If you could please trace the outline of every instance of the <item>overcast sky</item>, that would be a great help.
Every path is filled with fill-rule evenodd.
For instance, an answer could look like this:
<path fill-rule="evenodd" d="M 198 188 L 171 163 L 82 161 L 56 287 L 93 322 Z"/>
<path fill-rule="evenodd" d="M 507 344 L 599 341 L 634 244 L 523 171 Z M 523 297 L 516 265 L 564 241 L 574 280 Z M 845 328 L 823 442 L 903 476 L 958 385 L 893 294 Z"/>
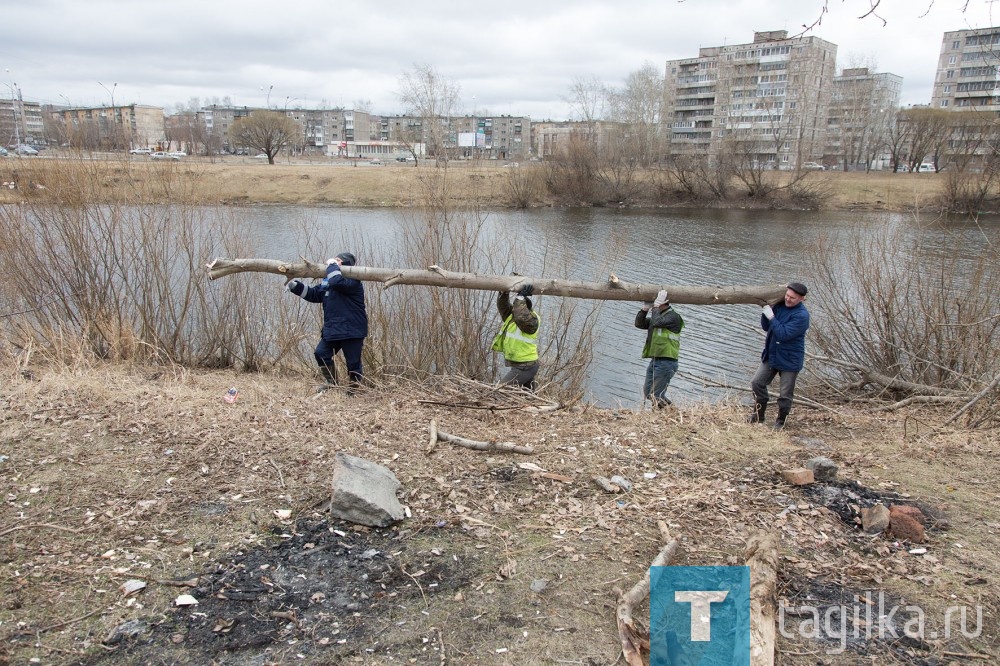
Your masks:
<path fill-rule="evenodd" d="M 861 61 L 874 62 L 879 70 L 903 76 L 903 104 L 928 103 L 943 32 L 1000 24 L 1000 0 L 880 0 L 876 16 L 859 19 L 876 0 L 541 0 L 512 3 L 483 3 L 472 0 L 382 0 L 376 2 L 327 0 L 0 0 L 0 77 L 0 95 L 9 95 L 14 82 L 26 100 L 58 104 L 87 105 L 140 103 L 168 107 L 197 98 L 204 104 L 227 97 L 236 105 L 265 106 L 279 107 L 353 106 L 368 99 L 375 114 L 401 113 L 399 77 L 417 63 L 429 65 L 460 86 L 459 113 L 526 115 L 534 119 L 564 119 L 571 114 L 565 99 L 573 79 L 595 76 L 609 85 L 621 85 L 627 75 L 649 61 L 662 70 L 666 60 L 696 56 L 699 47 L 752 42 L 754 30 L 787 29 L 792 35 L 818 20 L 825 5 L 830 9 L 809 33 L 838 45 L 838 67 Z"/>

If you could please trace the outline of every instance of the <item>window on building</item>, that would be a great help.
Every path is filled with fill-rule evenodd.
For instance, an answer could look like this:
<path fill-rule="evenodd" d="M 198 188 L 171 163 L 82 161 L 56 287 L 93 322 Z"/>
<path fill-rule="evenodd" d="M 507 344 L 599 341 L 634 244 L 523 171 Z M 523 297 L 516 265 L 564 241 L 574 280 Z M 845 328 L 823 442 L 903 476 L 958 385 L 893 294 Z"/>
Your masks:
<path fill-rule="evenodd" d="M 948 65 L 952 65 L 956 64 L 957 60 L 957 56 L 951 56 L 950 55 Z"/>
<path fill-rule="evenodd" d="M 946 78 L 953 78 L 954 76 L 954 70 L 948 70 L 946 76 Z"/>
<path fill-rule="evenodd" d="M 941 100 L 940 105 L 941 108 L 944 108 L 948 106 L 948 100 Z"/>
<path fill-rule="evenodd" d="M 958 40 L 956 40 L 952 42 L 952 49 L 959 49 L 960 47 L 960 41 Z"/>

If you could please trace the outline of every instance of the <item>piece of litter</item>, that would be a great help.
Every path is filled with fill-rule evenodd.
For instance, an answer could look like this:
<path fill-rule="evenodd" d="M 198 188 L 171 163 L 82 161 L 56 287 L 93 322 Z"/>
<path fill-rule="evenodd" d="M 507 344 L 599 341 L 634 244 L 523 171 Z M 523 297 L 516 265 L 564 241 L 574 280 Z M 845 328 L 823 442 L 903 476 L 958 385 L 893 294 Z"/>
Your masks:
<path fill-rule="evenodd" d="M 921 555 L 927 553 L 927 549 L 925 548 L 914 548 L 909 550 L 909 554 L 916 555 Z"/>
<path fill-rule="evenodd" d="M 196 605 L 199 603 L 196 598 L 190 595 L 184 594 L 186 595 L 179 595 L 175 600 L 175 606 L 187 606 Z"/>
<path fill-rule="evenodd" d="M 283 509 L 273 510 L 273 514 L 280 520 L 286 520 L 290 518 L 292 514 L 291 510 Z"/>
<path fill-rule="evenodd" d="M 650 480 L 656 478 L 657 474 L 654 472 L 647 472 L 643 474 L 644 479 Z"/>
<path fill-rule="evenodd" d="M 144 589 L 148 584 L 144 581 L 135 579 L 131 579 L 124 582 L 119 588 L 123 595 L 124 596 L 128 596 Z"/>

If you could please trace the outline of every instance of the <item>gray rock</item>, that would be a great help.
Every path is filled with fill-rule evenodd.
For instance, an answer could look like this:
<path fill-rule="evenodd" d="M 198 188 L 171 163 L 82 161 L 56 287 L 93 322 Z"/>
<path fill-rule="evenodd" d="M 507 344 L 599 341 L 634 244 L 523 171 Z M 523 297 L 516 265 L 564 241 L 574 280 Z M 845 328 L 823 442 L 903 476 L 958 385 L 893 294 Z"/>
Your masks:
<path fill-rule="evenodd" d="M 627 492 L 631 491 L 632 485 L 630 481 L 619 475 L 615 475 L 610 478 L 610 483 L 618 486 Z"/>
<path fill-rule="evenodd" d="M 548 584 L 548 579 L 534 579 L 530 585 L 530 590 L 535 593 L 539 593 L 545 590 Z"/>
<path fill-rule="evenodd" d="M 384 527 L 403 518 L 404 512 L 394 493 L 401 486 L 394 474 L 386 467 L 361 458 L 337 452 L 332 479 L 332 487 L 330 512 L 333 517 L 368 526 Z"/>
<path fill-rule="evenodd" d="M 141 620 L 131 620 L 114 627 L 103 642 L 108 645 L 115 645 L 127 639 L 134 639 L 147 631 L 147 624 Z"/>
<path fill-rule="evenodd" d="M 835 462 L 828 458 L 820 456 L 821 457 L 815 457 L 806 462 L 805 467 L 813 471 L 815 480 L 821 482 L 831 482 L 836 480 L 839 468 Z"/>
<path fill-rule="evenodd" d="M 877 504 L 869 508 L 861 508 L 862 529 L 869 534 L 878 534 L 883 532 L 889 527 L 890 517 L 890 513 L 888 508 L 882 504 Z"/>

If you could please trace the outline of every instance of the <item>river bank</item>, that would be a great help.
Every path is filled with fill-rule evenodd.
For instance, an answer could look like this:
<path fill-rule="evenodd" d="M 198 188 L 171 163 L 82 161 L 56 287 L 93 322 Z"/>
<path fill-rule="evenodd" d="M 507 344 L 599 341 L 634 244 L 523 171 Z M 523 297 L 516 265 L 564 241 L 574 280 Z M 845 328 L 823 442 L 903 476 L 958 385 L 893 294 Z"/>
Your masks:
<path fill-rule="evenodd" d="M 85 664 L 387 663 L 604 664 L 616 662 L 620 649 L 615 619 L 616 590 L 637 583 L 660 548 L 659 520 L 683 543 L 678 565 L 742 564 L 746 540 L 762 527 L 780 534 L 778 599 L 785 608 L 847 606 L 870 589 L 892 604 L 918 606 L 926 616 L 925 639 L 904 639 L 885 634 L 849 641 L 841 653 L 836 637 L 808 637 L 799 609 L 785 619 L 777 644 L 781 664 L 891 664 L 946 663 L 963 654 L 990 661 L 999 656 L 998 613 L 1000 527 L 995 490 L 984 475 L 993 466 L 999 444 L 993 432 L 930 431 L 929 424 L 944 418 L 926 407 L 870 415 L 851 406 L 822 411 L 799 408 L 783 433 L 743 423 L 743 409 L 728 405 L 650 412 L 579 407 L 541 413 L 508 408 L 469 409 L 454 383 L 371 387 L 353 399 L 334 389 L 318 395 L 297 377 L 83 362 L 69 368 L 26 363 L 4 368 L 0 380 L 0 480 L 5 496 L 0 532 L 0 663 Z M 398 495 L 412 516 L 388 529 L 372 529 L 330 519 L 323 509 L 335 454 L 340 450 L 388 466 L 403 484 Z M 853 522 L 851 505 L 877 501 L 919 505 L 938 516 L 922 545 L 862 532 Z M 473 452 L 442 443 L 427 449 L 431 420 L 439 430 L 477 440 L 509 441 L 534 448 L 531 455 Z M 840 482 L 796 488 L 779 473 L 820 454 L 840 465 Z M 941 631 L 946 607 L 970 606 L 966 634 Z M 590 479 L 617 474 L 632 482 L 631 492 L 608 495 Z M 830 503 L 829 494 L 847 487 L 861 494 L 847 503 Z M 240 390 L 235 404 L 221 400 L 230 385 Z M 181 594 L 195 596 L 197 606 L 176 605 Z M 902 609 L 894 629 L 902 636 Z"/>
<path fill-rule="evenodd" d="M 99 200 L 127 197 L 155 203 L 328 205 L 358 207 L 405 207 L 426 205 L 428 198 L 428 181 L 444 171 L 428 162 L 371 164 L 367 161 L 291 160 L 269 165 L 265 161 L 246 157 L 205 158 L 187 157 L 177 161 L 151 162 L 145 157 L 98 156 L 97 160 L 55 155 L 41 158 L 7 158 L 0 161 L 0 181 L 17 183 L 17 189 L 0 188 L 0 203 L 13 203 L 27 196 L 61 199 L 89 189 L 90 197 Z M 666 173 L 646 170 L 637 177 L 648 185 L 646 194 L 627 201 L 627 206 L 644 207 L 676 206 L 680 207 L 781 208 L 813 207 L 820 210 L 869 210 L 907 212 L 935 212 L 945 175 L 922 173 L 912 174 L 880 172 L 810 172 L 806 177 L 810 193 L 807 203 L 778 199 L 762 202 L 738 195 L 727 202 L 701 202 L 651 193 L 661 191 Z M 556 199 L 545 192 L 545 166 L 539 162 L 507 166 L 491 162 L 451 162 L 447 169 L 447 188 L 437 191 L 450 204 L 502 208 L 518 206 L 525 183 L 531 183 L 530 207 L 558 205 Z M 782 182 L 790 176 L 781 171 L 766 175 Z"/>

